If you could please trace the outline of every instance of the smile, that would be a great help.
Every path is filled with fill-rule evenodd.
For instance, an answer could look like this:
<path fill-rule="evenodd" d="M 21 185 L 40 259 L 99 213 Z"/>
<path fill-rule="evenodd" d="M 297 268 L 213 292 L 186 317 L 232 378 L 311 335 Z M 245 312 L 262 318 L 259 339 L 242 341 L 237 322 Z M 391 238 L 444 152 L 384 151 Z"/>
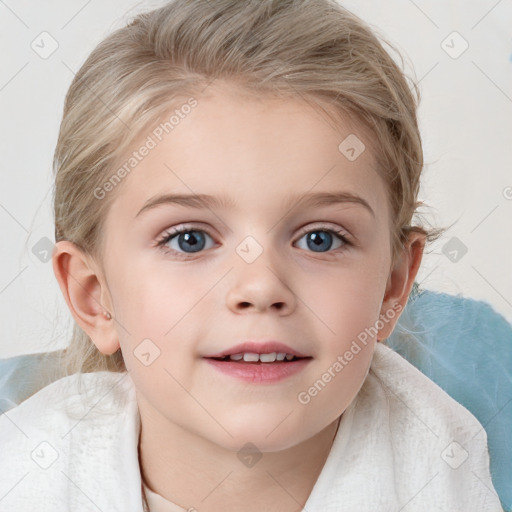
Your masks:
<path fill-rule="evenodd" d="M 228 355 L 221 357 L 216 357 L 204 358 L 209 365 L 222 374 L 231 378 L 253 384 L 271 384 L 279 382 L 299 373 L 310 363 L 313 357 L 298 357 L 294 355 L 281 352 L 277 353 L 276 352 L 260 354 L 247 352 Z"/>

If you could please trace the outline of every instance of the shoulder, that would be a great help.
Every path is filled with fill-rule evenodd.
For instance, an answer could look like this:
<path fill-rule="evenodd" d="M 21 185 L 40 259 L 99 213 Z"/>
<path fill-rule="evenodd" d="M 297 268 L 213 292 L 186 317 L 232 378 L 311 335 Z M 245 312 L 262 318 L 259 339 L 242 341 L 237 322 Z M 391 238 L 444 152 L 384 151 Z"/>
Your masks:
<path fill-rule="evenodd" d="M 124 405 L 134 399 L 134 388 L 127 372 L 119 373 L 102 371 L 89 373 L 69 375 L 51 383 L 15 407 L 0 416 L 0 432 L 5 435 L 12 431 L 12 427 L 15 422 L 21 430 L 24 427 L 29 430 L 48 427 L 54 425 L 53 421 L 70 422 L 82 416 L 97 405 L 98 409 L 94 412 L 93 417 L 101 412 L 107 413 L 121 410 Z"/>
<path fill-rule="evenodd" d="M 439 510 L 474 512 L 503 512 L 490 478 L 485 431 L 474 416 L 398 354 L 385 345 L 377 343 L 367 376 L 353 401 L 343 413 L 332 448 L 306 505 L 307 510 L 318 511 L 357 510 L 361 512 L 380 510 L 427 512 Z"/>
<path fill-rule="evenodd" d="M 418 414 L 418 421 L 423 413 L 439 435 L 453 435 L 459 427 L 471 437 L 481 433 L 480 438 L 485 439 L 485 430 L 473 414 L 449 395 L 440 387 L 404 358 L 386 345 L 378 342 L 370 369 L 370 373 L 385 393 L 390 407 L 394 408 L 413 407 L 409 412 Z"/>
<path fill-rule="evenodd" d="M 397 492 L 405 502 L 417 487 L 426 486 L 422 494 L 432 496 L 442 504 L 450 503 L 466 510 L 500 510 L 490 475 L 486 431 L 475 416 L 401 356 L 384 344 L 377 343 L 369 374 L 357 398 L 359 411 L 374 407 L 380 425 L 377 431 L 388 439 L 395 463 L 395 474 L 400 482 Z"/>
<path fill-rule="evenodd" d="M 0 496 L 5 496 L 5 505 L 9 504 L 12 510 L 26 510 L 36 508 L 43 510 L 61 511 L 73 505 L 73 510 L 89 510 L 91 498 L 98 481 L 113 485 L 108 493 L 94 496 L 96 502 L 108 508 L 120 498 L 115 492 L 122 487 L 121 477 L 128 481 L 137 477 L 138 466 L 136 454 L 138 434 L 140 426 L 134 386 L 128 373 L 102 372 L 76 374 L 62 378 L 45 387 L 17 406 L 0 416 L 0 470 L 4 476 L 0 481 Z M 121 467 L 120 451 L 124 453 L 124 467 Z M 43 496 L 45 508 L 38 508 Z M 67 496 L 69 501 L 62 500 L 62 496 Z"/>
<path fill-rule="evenodd" d="M 441 388 L 400 355 L 384 344 L 377 343 L 369 374 L 359 398 L 363 401 L 374 401 L 377 395 L 380 402 L 380 407 L 386 409 L 389 416 L 389 424 L 393 431 L 393 436 L 407 436 L 410 431 L 417 435 L 421 433 L 430 446 L 447 448 L 453 441 L 466 451 L 473 448 L 477 451 L 487 451 L 487 439 L 485 430 L 473 414 L 450 396 Z"/>

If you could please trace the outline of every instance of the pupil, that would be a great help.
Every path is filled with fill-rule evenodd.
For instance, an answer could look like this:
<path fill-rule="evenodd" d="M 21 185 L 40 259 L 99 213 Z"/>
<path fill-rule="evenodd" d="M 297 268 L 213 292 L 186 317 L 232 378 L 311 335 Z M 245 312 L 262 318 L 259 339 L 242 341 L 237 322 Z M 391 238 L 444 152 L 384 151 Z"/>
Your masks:
<path fill-rule="evenodd" d="M 197 231 L 193 231 L 189 232 L 180 234 L 178 241 L 180 246 L 184 251 L 187 248 L 182 245 L 182 242 L 190 245 L 191 252 L 196 252 L 204 248 L 204 236 Z"/>
<path fill-rule="evenodd" d="M 309 248 L 316 252 L 320 252 L 323 249 L 327 250 L 330 246 L 332 241 L 332 237 L 331 233 L 324 231 L 319 231 L 317 232 L 313 232 L 308 235 L 307 243 Z"/>

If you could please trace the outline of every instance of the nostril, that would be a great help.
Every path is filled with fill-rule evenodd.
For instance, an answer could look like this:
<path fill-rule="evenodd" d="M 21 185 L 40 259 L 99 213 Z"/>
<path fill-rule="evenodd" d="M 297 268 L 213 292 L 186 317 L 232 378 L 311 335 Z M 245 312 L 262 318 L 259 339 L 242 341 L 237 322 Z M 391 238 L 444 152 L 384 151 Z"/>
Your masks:
<path fill-rule="evenodd" d="M 277 302 L 272 305 L 275 309 L 280 310 L 284 308 L 285 307 L 285 303 L 283 302 Z M 249 302 L 240 302 L 239 304 L 240 308 L 242 308 L 246 309 L 252 306 L 253 306 L 253 304 Z"/>

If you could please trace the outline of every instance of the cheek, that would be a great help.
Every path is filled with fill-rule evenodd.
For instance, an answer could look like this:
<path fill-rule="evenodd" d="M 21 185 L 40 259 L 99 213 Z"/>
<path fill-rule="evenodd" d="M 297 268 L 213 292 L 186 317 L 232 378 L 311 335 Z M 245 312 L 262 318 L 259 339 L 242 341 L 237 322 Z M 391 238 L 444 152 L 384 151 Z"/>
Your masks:
<path fill-rule="evenodd" d="M 346 343 L 342 349 L 335 351 L 317 366 L 318 371 L 300 390 L 297 394 L 296 399 L 302 412 L 302 416 L 315 419 L 313 424 L 309 425 L 313 431 L 317 431 L 341 415 L 354 399 L 364 382 L 370 366 L 375 346 L 375 342 L 371 340 L 364 343 L 358 342 Z"/>
<path fill-rule="evenodd" d="M 171 328 L 186 311 L 186 305 L 187 289 L 194 289 L 194 285 L 189 281 L 189 286 L 185 286 L 178 272 L 171 274 L 165 269 L 160 269 L 139 262 L 136 266 L 118 267 L 113 274 L 112 285 L 114 305 L 118 318 L 129 331 L 136 331 L 140 334 L 157 334 L 161 336 Z"/>
<path fill-rule="evenodd" d="M 178 376 L 183 383 L 184 375 L 190 375 L 196 348 L 194 341 L 194 325 L 197 330 L 197 319 L 199 308 L 198 301 L 208 288 L 192 273 L 185 274 L 182 270 L 170 272 L 169 267 L 156 268 L 157 266 L 139 264 L 135 267 L 117 268 L 112 280 L 113 297 L 117 318 L 119 323 L 117 329 L 127 368 L 139 371 L 140 366 L 149 362 L 152 375 L 142 377 L 158 384 L 161 378 L 167 388 L 169 377 L 165 369 Z M 142 271 L 134 270 L 142 267 Z"/>
<path fill-rule="evenodd" d="M 329 345 L 331 350 L 341 350 L 344 343 L 356 338 L 358 334 L 373 325 L 378 319 L 383 296 L 383 291 L 385 284 L 383 269 L 372 265 L 366 260 L 364 265 L 351 265 L 321 276 L 308 275 L 296 282 L 295 289 L 313 315 L 318 319 L 321 330 L 317 330 L 318 334 L 325 333 L 321 336 L 330 341 Z"/>

